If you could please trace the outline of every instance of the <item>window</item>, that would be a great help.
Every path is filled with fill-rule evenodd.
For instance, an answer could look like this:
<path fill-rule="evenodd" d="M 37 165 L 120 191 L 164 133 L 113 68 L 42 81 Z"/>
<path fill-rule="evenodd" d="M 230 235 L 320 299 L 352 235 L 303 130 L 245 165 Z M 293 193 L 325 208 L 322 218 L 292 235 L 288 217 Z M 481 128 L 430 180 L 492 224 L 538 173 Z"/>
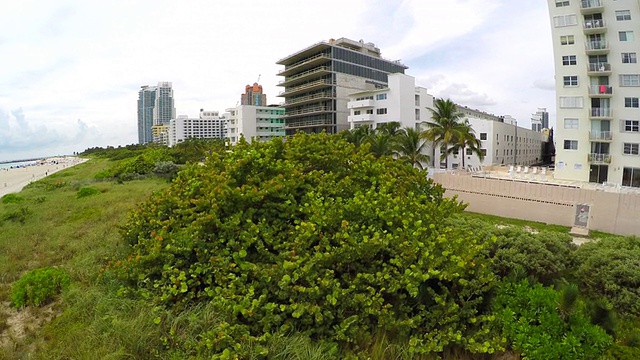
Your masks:
<path fill-rule="evenodd" d="M 415 119 L 416 121 L 420 121 L 420 109 L 415 109 Z"/>
<path fill-rule="evenodd" d="M 629 87 L 635 87 L 640 86 L 640 75 L 636 74 L 632 74 L 628 75 L 620 75 L 620 86 Z"/>
<path fill-rule="evenodd" d="M 561 36 L 560 39 L 561 45 L 573 45 L 575 42 L 574 35 L 564 35 L 566 36 Z"/>
<path fill-rule="evenodd" d="M 576 76 L 564 76 L 563 79 L 563 83 L 565 87 L 572 86 L 578 86 L 578 77 Z"/>
<path fill-rule="evenodd" d="M 377 94 L 376 96 L 376 100 L 386 100 L 387 98 L 387 94 L 385 93 L 381 94 Z"/>
<path fill-rule="evenodd" d="M 415 106 L 420 106 L 420 95 L 417 95 L 416 93 L 415 98 Z"/>
<path fill-rule="evenodd" d="M 556 0 L 555 3 L 556 3 L 556 7 L 562 7 L 569 6 L 569 1 L 567 0 Z"/>
<path fill-rule="evenodd" d="M 575 65 L 577 64 L 576 55 L 568 55 L 566 56 L 562 56 L 562 60 L 563 66 Z"/>
<path fill-rule="evenodd" d="M 366 112 L 366 114 L 373 114 L 373 109 L 367 109 Z"/>
<path fill-rule="evenodd" d="M 629 10 L 617 10 L 619 11 L 615 11 L 616 19 L 618 21 L 624 21 L 631 20 L 631 14 Z"/>
<path fill-rule="evenodd" d="M 630 52 L 628 53 L 622 53 L 622 63 L 637 63 L 637 59 L 636 54 L 635 52 Z"/>
<path fill-rule="evenodd" d="M 556 27 L 561 27 L 577 25 L 577 16 L 574 14 L 570 14 L 568 15 L 555 16 L 553 19 L 555 28 Z"/>
<path fill-rule="evenodd" d="M 583 108 L 583 101 L 584 103 L 583 97 L 577 96 L 573 96 L 575 97 L 568 96 L 570 97 L 561 97 L 559 98 L 560 108 Z"/>
<path fill-rule="evenodd" d="M 487 153 L 487 150 L 485 149 L 480 149 L 481 153 L 483 157 L 486 157 Z"/>
<path fill-rule="evenodd" d="M 381 109 L 377 109 L 376 112 L 377 115 L 382 115 L 387 114 L 387 108 L 379 108 Z"/>
<path fill-rule="evenodd" d="M 354 115 L 360 115 L 361 113 L 361 111 L 359 110 L 355 110 L 354 113 Z"/>
<path fill-rule="evenodd" d="M 639 98 L 637 97 L 625 97 L 625 107 L 628 108 L 639 108 Z"/>
<path fill-rule="evenodd" d="M 567 150 L 577 150 L 578 148 L 578 141 L 576 140 L 564 140 L 564 149 Z"/>
<path fill-rule="evenodd" d="M 565 118 L 564 121 L 564 128 L 567 129 L 578 129 L 578 126 L 579 122 L 577 118 Z"/>
<path fill-rule="evenodd" d="M 487 140 L 487 133 L 480 133 L 480 140 Z"/>
<path fill-rule="evenodd" d="M 472 149 L 468 148 L 466 150 L 466 155 L 470 155 L 469 156 L 473 154 L 473 153 Z"/>
<path fill-rule="evenodd" d="M 620 31 L 619 34 L 619 40 L 622 41 L 633 41 L 634 39 L 633 31 Z"/>
<path fill-rule="evenodd" d="M 640 128 L 640 121 L 636 120 L 622 120 L 623 130 L 625 132 L 639 132 Z"/>
<path fill-rule="evenodd" d="M 623 148 L 623 154 L 628 155 L 638 155 L 640 154 L 639 151 L 640 144 L 636 143 L 624 143 Z"/>
<path fill-rule="evenodd" d="M 640 168 L 634 168 L 624 167 L 623 170 L 622 186 L 640 187 Z"/>

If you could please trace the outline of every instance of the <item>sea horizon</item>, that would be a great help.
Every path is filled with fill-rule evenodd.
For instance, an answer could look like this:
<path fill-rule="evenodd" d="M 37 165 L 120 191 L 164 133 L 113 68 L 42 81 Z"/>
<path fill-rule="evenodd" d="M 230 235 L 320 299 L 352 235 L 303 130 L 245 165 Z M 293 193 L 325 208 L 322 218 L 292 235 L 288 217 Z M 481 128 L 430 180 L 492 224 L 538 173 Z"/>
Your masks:
<path fill-rule="evenodd" d="M 38 161 L 50 158 L 61 157 L 76 156 L 78 155 L 48 155 L 50 156 L 37 157 L 25 158 L 21 159 L 5 160 L 0 160 L 0 169 L 9 168 L 17 166 L 29 165 Z"/>

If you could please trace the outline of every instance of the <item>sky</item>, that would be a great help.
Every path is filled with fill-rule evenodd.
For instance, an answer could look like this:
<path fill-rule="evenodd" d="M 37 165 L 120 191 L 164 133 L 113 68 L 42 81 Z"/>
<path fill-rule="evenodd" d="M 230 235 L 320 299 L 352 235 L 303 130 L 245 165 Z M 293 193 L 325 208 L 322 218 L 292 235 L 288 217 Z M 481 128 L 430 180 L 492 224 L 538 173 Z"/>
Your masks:
<path fill-rule="evenodd" d="M 522 127 L 530 127 L 530 117 L 540 106 L 549 109 L 551 125 L 555 125 L 555 98 L 551 32 L 546 1 L 482 0 L 202 0 L 108 0 L 23 0 L 4 2 L 0 14 L 0 161 L 69 154 L 91 147 L 127 145 L 137 142 L 137 97 L 140 86 L 172 81 L 177 115 L 198 116 L 200 109 L 220 111 L 236 106 L 245 87 L 259 80 L 271 105 L 284 101 L 277 94 L 284 89 L 275 85 L 283 78 L 276 75 L 283 67 L 276 64 L 278 60 L 318 42 L 344 37 L 374 43 L 386 59 L 399 60 L 409 68 L 404 72 L 416 78 L 416 85 L 424 87 L 434 96 L 497 115 L 512 115 Z"/>

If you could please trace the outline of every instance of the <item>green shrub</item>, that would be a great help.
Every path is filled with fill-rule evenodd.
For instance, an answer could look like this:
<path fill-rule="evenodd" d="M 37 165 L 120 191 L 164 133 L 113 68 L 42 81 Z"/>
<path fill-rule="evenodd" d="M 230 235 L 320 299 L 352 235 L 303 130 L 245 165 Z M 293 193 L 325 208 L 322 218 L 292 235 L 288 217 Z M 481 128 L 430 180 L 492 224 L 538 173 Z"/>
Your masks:
<path fill-rule="evenodd" d="M 70 282 L 70 278 L 68 274 L 65 270 L 58 268 L 46 267 L 29 271 L 19 280 L 12 286 L 11 293 L 11 300 L 14 307 L 19 308 L 30 305 L 40 306 L 49 302 L 58 294 L 69 286 Z"/>
<path fill-rule="evenodd" d="M 573 304 L 564 303 L 568 298 L 551 288 L 538 284 L 532 286 L 526 279 L 517 283 L 503 282 L 500 286 L 493 305 L 496 315 L 498 330 L 506 339 L 508 345 L 521 354 L 524 358 L 532 360 L 563 359 L 599 359 L 612 343 L 612 338 L 601 328 L 590 323 L 584 309 L 584 305 L 571 295 Z"/>
<path fill-rule="evenodd" d="M 97 189 L 90 187 L 82 187 L 77 191 L 76 196 L 76 198 L 81 198 L 94 195 L 101 193 L 101 191 Z"/>
<path fill-rule="evenodd" d="M 168 190 L 154 195 L 130 215 L 122 231 L 123 237 L 133 247 L 131 257 L 112 265 L 127 285 L 121 292 L 154 299 L 169 307 L 178 309 L 193 303 L 210 302 L 226 319 L 199 335 L 199 347 L 238 354 L 243 339 L 262 345 L 274 334 L 295 330 L 304 336 L 339 344 L 356 352 L 369 345 L 375 332 L 391 334 L 393 341 L 406 342 L 412 353 L 442 352 L 445 346 L 456 344 L 476 352 L 492 352 L 494 348 L 488 337 L 487 317 L 481 313 L 485 294 L 491 288 L 494 277 L 478 255 L 482 248 L 471 231 L 445 226 L 443 220 L 465 208 L 454 199 L 443 198 L 444 190 L 426 177 L 426 173 L 389 157 L 376 158 L 364 151 L 354 152 L 354 146 L 335 136 L 299 134 L 290 139 L 250 144 L 240 142 L 230 155 L 212 155 L 204 166 L 190 165 L 181 171 Z"/>
<path fill-rule="evenodd" d="M 62 188 L 67 186 L 69 184 L 65 181 L 53 181 L 49 182 L 46 182 L 45 184 L 45 188 L 47 191 L 51 191 Z"/>
<path fill-rule="evenodd" d="M 20 209 L 6 213 L 3 217 L 3 220 L 8 221 L 18 222 L 22 224 L 26 222 L 27 218 L 31 216 L 33 212 L 27 207 L 21 207 Z"/>
<path fill-rule="evenodd" d="M 24 198 L 17 194 L 11 193 L 12 194 L 7 194 L 2 197 L 2 204 L 19 203 L 25 200 L 24 199 Z"/>
<path fill-rule="evenodd" d="M 39 196 L 34 199 L 34 202 L 38 204 L 43 203 L 48 199 L 44 196 Z"/>

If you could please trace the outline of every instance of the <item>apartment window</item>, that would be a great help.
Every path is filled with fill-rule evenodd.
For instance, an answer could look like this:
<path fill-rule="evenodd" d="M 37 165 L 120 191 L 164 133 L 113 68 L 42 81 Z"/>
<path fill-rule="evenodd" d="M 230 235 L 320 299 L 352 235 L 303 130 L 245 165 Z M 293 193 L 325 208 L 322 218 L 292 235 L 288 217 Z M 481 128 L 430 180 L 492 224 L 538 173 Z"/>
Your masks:
<path fill-rule="evenodd" d="M 563 97 L 562 96 L 559 98 L 560 108 L 583 108 L 584 101 L 583 98 L 584 97 L 576 96 Z"/>
<path fill-rule="evenodd" d="M 561 27 L 577 25 L 577 16 L 574 14 L 570 14 L 568 15 L 556 16 L 553 18 L 555 27 Z"/>
<path fill-rule="evenodd" d="M 577 64 L 576 55 L 568 55 L 566 56 L 562 56 L 562 60 L 563 66 L 575 65 Z"/>
<path fill-rule="evenodd" d="M 377 94 L 376 96 L 376 100 L 386 100 L 387 98 L 387 94 L 385 93 L 381 94 Z"/>
<path fill-rule="evenodd" d="M 474 154 L 473 153 L 472 149 L 468 148 L 466 150 L 466 155 L 470 156 L 470 155 Z"/>
<path fill-rule="evenodd" d="M 622 41 L 632 41 L 634 40 L 634 36 L 633 31 L 620 31 L 619 34 L 619 40 Z"/>
<path fill-rule="evenodd" d="M 578 129 L 579 120 L 576 118 L 565 118 L 564 121 L 564 128 L 567 129 Z"/>
<path fill-rule="evenodd" d="M 480 149 L 481 153 L 483 157 L 486 157 L 487 153 L 487 150 L 485 149 Z"/>
<path fill-rule="evenodd" d="M 623 154 L 628 155 L 639 155 L 639 148 L 640 144 L 636 143 L 624 143 L 623 146 Z"/>
<path fill-rule="evenodd" d="M 624 75 L 620 75 L 620 86 L 629 87 L 635 87 L 640 86 L 640 75 L 636 74 L 628 74 Z"/>
<path fill-rule="evenodd" d="M 376 114 L 381 115 L 387 114 L 387 108 L 381 108 L 376 110 Z"/>
<path fill-rule="evenodd" d="M 628 108 L 639 108 L 639 98 L 637 97 L 625 97 L 625 107 Z"/>
<path fill-rule="evenodd" d="M 575 41 L 574 35 L 567 35 L 563 36 L 560 36 L 560 39 L 561 45 L 572 45 L 576 42 Z"/>
<path fill-rule="evenodd" d="M 630 52 L 628 53 L 622 53 L 622 63 L 637 63 L 637 59 L 636 54 L 635 52 Z"/>
<path fill-rule="evenodd" d="M 420 97 L 419 95 L 415 95 L 415 106 L 420 106 Z"/>
<path fill-rule="evenodd" d="M 367 109 L 366 112 L 366 114 L 373 114 L 373 109 Z"/>
<path fill-rule="evenodd" d="M 361 111 L 359 110 L 355 110 L 354 113 L 354 115 L 360 115 L 361 113 Z"/>
<path fill-rule="evenodd" d="M 578 77 L 576 76 L 564 76 L 563 79 L 563 83 L 565 87 L 571 87 L 578 86 Z"/>
<path fill-rule="evenodd" d="M 420 120 L 420 109 L 415 109 L 415 120 L 418 121 Z"/>
<path fill-rule="evenodd" d="M 567 150 L 577 150 L 578 148 L 578 141 L 576 140 L 564 140 L 564 149 Z"/>
<path fill-rule="evenodd" d="M 557 0 L 555 1 L 556 7 L 564 7 L 569 6 L 570 2 L 567 0 Z"/>
<path fill-rule="evenodd" d="M 480 140 L 487 140 L 487 133 L 480 133 Z"/>
<path fill-rule="evenodd" d="M 640 168 L 635 168 L 625 167 L 623 168 L 623 172 L 622 185 L 625 186 L 636 187 L 640 187 Z"/>
<path fill-rule="evenodd" d="M 622 120 L 622 127 L 624 132 L 639 132 L 640 130 L 640 121 L 636 120 Z"/>
<path fill-rule="evenodd" d="M 624 21 L 631 20 L 631 15 L 630 10 L 617 10 L 619 11 L 615 11 L 616 19 L 618 21 Z"/>

